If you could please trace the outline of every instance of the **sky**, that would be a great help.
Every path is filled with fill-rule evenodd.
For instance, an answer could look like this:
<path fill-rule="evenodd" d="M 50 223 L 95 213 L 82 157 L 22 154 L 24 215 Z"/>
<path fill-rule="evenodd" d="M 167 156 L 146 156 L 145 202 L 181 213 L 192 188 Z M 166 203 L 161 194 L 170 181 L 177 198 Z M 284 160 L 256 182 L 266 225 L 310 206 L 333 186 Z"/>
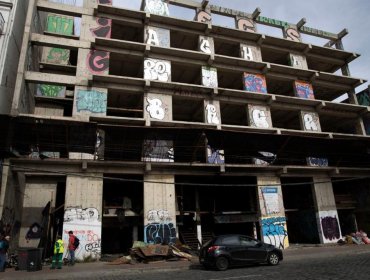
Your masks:
<path fill-rule="evenodd" d="M 210 0 L 208 4 L 226 7 L 248 13 L 252 13 L 257 7 L 261 9 L 261 16 L 282 20 L 291 23 L 298 23 L 302 18 L 306 18 L 307 22 L 305 26 L 334 33 L 338 33 L 346 27 L 350 33 L 343 38 L 344 50 L 360 54 L 361 56 L 349 64 L 351 76 L 366 80 L 370 80 L 370 20 L 367 15 L 370 10 L 370 0 L 308 0 L 310 1 L 299 0 Z M 194 17 L 194 11 L 187 9 L 170 6 L 170 16 L 183 18 L 191 21 Z M 113 0 L 113 5 L 136 10 L 140 9 L 141 0 Z M 278 37 L 282 37 L 282 33 L 278 28 L 265 27 L 258 25 L 258 32 Z M 218 25 L 234 27 L 233 21 L 229 18 L 213 15 L 213 24 Z M 303 42 L 322 46 L 329 40 L 319 39 L 312 36 L 302 35 Z M 356 93 L 368 87 L 369 82 L 357 88 Z M 200 0 L 192 0 L 194 1 L 201 2 Z"/>

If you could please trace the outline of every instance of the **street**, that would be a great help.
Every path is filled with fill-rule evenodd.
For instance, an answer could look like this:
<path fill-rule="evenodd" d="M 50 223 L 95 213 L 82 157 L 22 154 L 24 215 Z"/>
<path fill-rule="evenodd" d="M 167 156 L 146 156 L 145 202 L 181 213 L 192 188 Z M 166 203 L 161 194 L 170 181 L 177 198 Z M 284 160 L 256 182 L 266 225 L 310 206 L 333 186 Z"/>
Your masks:
<path fill-rule="evenodd" d="M 370 246 L 366 245 L 359 246 L 353 245 L 347 245 L 345 246 L 315 247 L 306 247 L 292 248 L 284 251 L 284 261 L 277 266 L 260 265 L 256 265 L 240 268 L 233 268 L 223 272 L 203 269 L 195 259 L 191 262 L 186 261 L 174 262 L 166 262 L 154 264 L 148 264 L 111 266 L 104 263 L 98 263 L 78 264 L 74 267 L 65 267 L 61 270 L 57 271 L 50 271 L 47 266 L 41 271 L 32 272 L 18 271 L 8 271 L 1 275 L 1 279 L 101 279 L 112 280 L 116 279 L 143 280 L 167 280 L 171 279 L 182 280 L 241 280 L 245 279 L 252 280 L 268 279 L 279 280 L 285 279 L 299 280 L 318 279 L 322 280 L 341 279 L 345 280 L 350 279 L 369 279 L 370 271 Z"/>

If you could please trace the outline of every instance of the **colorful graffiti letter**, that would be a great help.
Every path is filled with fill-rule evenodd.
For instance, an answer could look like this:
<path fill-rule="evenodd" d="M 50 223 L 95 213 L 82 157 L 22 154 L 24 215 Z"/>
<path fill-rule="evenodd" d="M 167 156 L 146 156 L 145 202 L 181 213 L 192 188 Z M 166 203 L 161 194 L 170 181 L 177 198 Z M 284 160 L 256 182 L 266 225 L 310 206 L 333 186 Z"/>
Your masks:
<path fill-rule="evenodd" d="M 109 52 L 95 50 L 91 50 L 88 55 L 87 58 L 87 64 L 89 71 L 93 74 L 101 74 L 109 69 Z"/>
<path fill-rule="evenodd" d="M 98 27 L 89 29 L 94 37 L 111 38 L 111 29 L 112 21 L 111 19 L 101 18 L 97 18 L 96 23 L 97 21 Z"/>
<path fill-rule="evenodd" d="M 265 243 L 271 244 L 278 248 L 284 249 L 287 245 L 288 241 L 288 236 L 286 228 L 286 218 L 284 217 L 269 217 L 271 218 L 266 218 L 261 221 L 262 225 L 262 229 L 263 237 Z"/>
<path fill-rule="evenodd" d="M 295 81 L 294 83 L 294 87 L 297 98 L 298 97 L 306 99 L 315 99 L 312 85 L 309 83 L 308 83 L 301 81 Z"/>
<path fill-rule="evenodd" d="M 266 80 L 264 76 L 259 74 L 253 74 L 245 73 L 243 74 L 244 90 L 252 92 L 264 93 L 268 93 L 267 92 Z"/>
<path fill-rule="evenodd" d="M 90 111 L 88 112 L 95 113 L 106 113 L 107 107 L 107 94 L 103 92 L 101 92 L 94 90 L 90 91 L 84 90 L 78 90 L 77 95 L 77 111 L 79 112 L 83 110 Z"/>

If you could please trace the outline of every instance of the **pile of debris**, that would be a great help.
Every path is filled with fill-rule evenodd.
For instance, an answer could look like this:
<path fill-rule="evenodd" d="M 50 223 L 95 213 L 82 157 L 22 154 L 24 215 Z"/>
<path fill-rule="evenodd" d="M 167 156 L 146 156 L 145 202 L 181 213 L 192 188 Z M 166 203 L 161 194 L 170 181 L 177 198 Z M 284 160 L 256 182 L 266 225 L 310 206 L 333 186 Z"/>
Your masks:
<path fill-rule="evenodd" d="M 147 244 L 143 242 L 139 241 L 135 241 L 130 251 L 130 255 L 121 257 L 108 263 L 113 265 L 128 264 L 134 264 L 138 262 L 143 263 L 155 262 L 162 261 L 173 261 L 186 260 L 190 261 L 193 256 L 189 253 L 190 251 L 188 247 L 181 244 L 171 245 L 151 244 Z"/>
<path fill-rule="evenodd" d="M 359 245 L 364 244 L 370 244 L 370 240 L 367 236 L 367 233 L 364 232 L 360 230 L 360 231 L 353 233 L 349 234 L 351 235 L 346 235 L 342 241 L 342 239 L 338 241 L 338 243 L 343 244 L 355 244 Z"/>

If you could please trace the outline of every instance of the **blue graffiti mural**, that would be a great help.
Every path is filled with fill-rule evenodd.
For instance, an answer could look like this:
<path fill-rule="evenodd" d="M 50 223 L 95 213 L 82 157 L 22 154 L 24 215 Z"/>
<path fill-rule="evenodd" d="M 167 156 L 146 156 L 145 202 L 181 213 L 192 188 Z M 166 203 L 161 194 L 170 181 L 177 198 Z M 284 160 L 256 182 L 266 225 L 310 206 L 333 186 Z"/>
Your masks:
<path fill-rule="evenodd" d="M 284 248 L 285 240 L 288 236 L 287 232 L 285 228 L 286 222 L 286 218 L 284 217 L 272 217 L 270 218 L 262 219 L 261 223 L 262 225 L 262 232 L 264 239 L 265 242 L 273 245 L 278 248 Z"/>
<path fill-rule="evenodd" d="M 244 88 L 246 91 L 263 93 L 267 93 L 266 81 L 262 75 L 245 74 L 243 78 L 244 78 Z"/>
<path fill-rule="evenodd" d="M 144 241 L 145 243 L 154 244 L 175 244 L 176 240 L 176 228 L 175 228 L 173 223 L 152 223 L 145 226 L 144 233 Z"/>
<path fill-rule="evenodd" d="M 101 92 L 94 90 L 88 91 L 90 90 L 78 90 L 77 95 L 77 111 L 79 112 L 83 110 L 89 111 L 92 113 L 106 113 L 107 109 L 107 94 L 103 92 Z"/>

